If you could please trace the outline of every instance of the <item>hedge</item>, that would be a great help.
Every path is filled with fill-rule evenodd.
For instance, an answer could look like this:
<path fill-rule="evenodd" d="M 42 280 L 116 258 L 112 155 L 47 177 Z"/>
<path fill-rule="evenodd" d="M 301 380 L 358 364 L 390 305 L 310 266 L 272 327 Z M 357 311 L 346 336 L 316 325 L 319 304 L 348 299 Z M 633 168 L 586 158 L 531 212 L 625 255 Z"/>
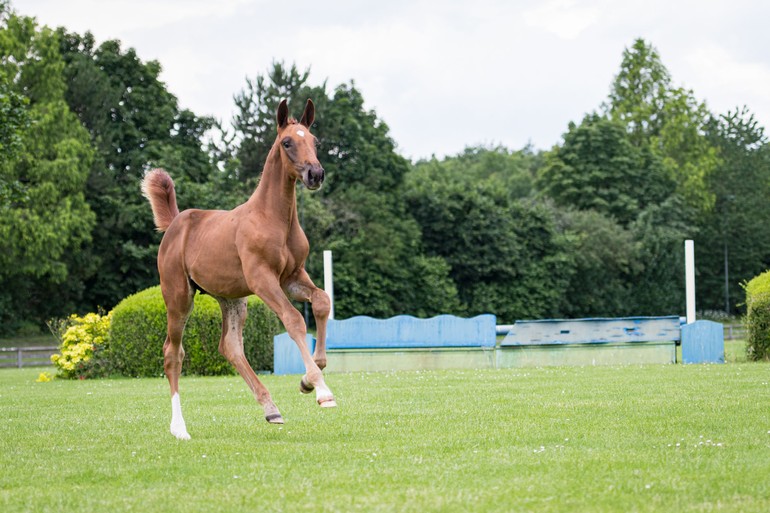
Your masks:
<path fill-rule="evenodd" d="M 110 331 L 108 357 L 112 373 L 131 377 L 164 376 L 162 347 L 166 337 L 166 310 L 159 285 L 127 297 L 113 309 Z M 218 352 L 222 323 L 221 311 L 218 302 L 210 296 L 198 294 L 195 299 L 195 306 L 186 326 L 183 344 L 186 353 L 182 373 L 201 375 L 218 375 L 235 373 L 234 367 Z M 255 371 L 273 371 L 273 336 L 280 331 L 280 323 L 276 315 L 254 295 L 248 298 L 248 316 L 243 332 L 245 354 Z"/>
<path fill-rule="evenodd" d="M 745 284 L 747 313 L 746 317 L 747 337 L 747 352 L 749 360 L 770 360 L 770 271 L 766 271 Z"/>

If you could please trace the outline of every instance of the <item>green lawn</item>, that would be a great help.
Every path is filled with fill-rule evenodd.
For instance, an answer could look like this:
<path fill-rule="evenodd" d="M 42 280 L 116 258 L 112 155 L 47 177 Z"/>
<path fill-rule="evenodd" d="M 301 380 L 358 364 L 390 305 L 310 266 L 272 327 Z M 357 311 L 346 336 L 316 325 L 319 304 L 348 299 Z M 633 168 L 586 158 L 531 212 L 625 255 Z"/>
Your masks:
<path fill-rule="evenodd" d="M 740 339 L 738 340 L 724 340 L 725 361 L 729 363 L 743 363 L 748 361 L 746 348 L 747 346 L 745 340 Z M 677 347 L 681 352 L 681 345 Z"/>
<path fill-rule="evenodd" d="M 192 441 L 180 442 L 168 433 L 170 403 L 165 379 L 127 379 L 35 383 L 39 370 L 0 370 L 0 511 L 144 512 L 335 511 L 397 512 L 540 511 L 665 511 L 770 511 L 770 364 L 739 364 L 560 368 L 471 371 L 329 374 L 326 380 L 336 393 L 340 407 L 332 410 L 317 408 L 312 397 L 299 395 L 297 376 L 263 376 L 286 420 L 285 426 L 268 425 L 240 377 L 182 378 L 182 401 Z"/>

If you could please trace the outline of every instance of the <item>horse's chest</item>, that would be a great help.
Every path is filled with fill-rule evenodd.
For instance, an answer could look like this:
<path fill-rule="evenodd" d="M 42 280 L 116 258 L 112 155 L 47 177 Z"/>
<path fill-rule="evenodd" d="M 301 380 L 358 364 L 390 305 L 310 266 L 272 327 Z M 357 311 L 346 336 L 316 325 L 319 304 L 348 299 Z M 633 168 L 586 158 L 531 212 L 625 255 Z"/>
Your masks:
<path fill-rule="evenodd" d="M 238 241 L 239 251 L 242 261 L 251 261 L 260 267 L 270 269 L 273 273 L 282 278 L 287 277 L 303 266 L 309 252 L 309 246 L 304 233 L 292 231 L 280 233 L 267 233 L 256 230 L 241 231 Z"/>
<path fill-rule="evenodd" d="M 282 274 L 291 274 L 298 268 L 303 266 L 308 254 L 308 250 L 301 247 L 293 247 L 288 243 L 283 247 L 282 254 L 282 259 L 283 265 Z"/>
<path fill-rule="evenodd" d="M 263 263 L 268 265 L 277 275 L 284 276 L 292 273 L 298 268 L 303 266 L 308 254 L 307 245 L 303 249 L 302 245 L 293 244 L 290 239 L 279 240 L 273 239 L 264 241 L 262 244 L 252 247 L 252 250 Z"/>

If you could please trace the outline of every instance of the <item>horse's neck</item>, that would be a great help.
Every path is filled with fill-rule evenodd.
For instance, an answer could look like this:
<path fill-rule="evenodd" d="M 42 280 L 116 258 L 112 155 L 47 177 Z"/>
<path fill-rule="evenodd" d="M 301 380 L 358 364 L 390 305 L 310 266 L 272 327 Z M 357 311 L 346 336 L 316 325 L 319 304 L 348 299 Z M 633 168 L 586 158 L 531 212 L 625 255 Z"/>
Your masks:
<path fill-rule="evenodd" d="M 297 216 L 296 197 L 296 180 L 287 178 L 282 168 L 282 164 L 279 152 L 273 147 L 266 161 L 258 186 L 249 200 L 255 208 L 267 215 L 274 218 L 289 229 L 296 220 Z"/>

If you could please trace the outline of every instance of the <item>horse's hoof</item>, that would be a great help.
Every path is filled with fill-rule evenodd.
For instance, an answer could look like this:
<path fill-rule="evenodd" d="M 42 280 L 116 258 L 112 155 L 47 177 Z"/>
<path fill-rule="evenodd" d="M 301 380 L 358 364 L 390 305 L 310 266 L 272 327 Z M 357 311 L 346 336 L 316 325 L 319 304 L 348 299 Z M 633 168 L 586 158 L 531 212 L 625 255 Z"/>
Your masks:
<path fill-rule="evenodd" d="M 181 430 L 172 428 L 170 432 L 173 435 L 178 439 L 181 440 L 190 440 L 191 436 L 187 433 L 186 429 L 182 428 Z"/>
<path fill-rule="evenodd" d="M 304 394 L 307 394 L 313 391 L 315 387 L 310 383 L 306 381 L 304 377 L 301 379 L 300 386 L 300 392 Z"/>
<path fill-rule="evenodd" d="M 284 424 L 284 421 L 280 413 L 275 413 L 277 414 L 266 415 L 265 418 L 268 423 L 275 424 Z"/>
<path fill-rule="evenodd" d="M 191 438 L 186 428 L 185 422 L 179 418 L 172 418 L 172 421 L 170 425 L 170 433 L 180 440 L 190 440 Z"/>
<path fill-rule="evenodd" d="M 330 408 L 337 407 L 337 403 L 333 397 L 329 397 L 327 398 L 317 399 L 318 404 L 323 408 Z"/>

